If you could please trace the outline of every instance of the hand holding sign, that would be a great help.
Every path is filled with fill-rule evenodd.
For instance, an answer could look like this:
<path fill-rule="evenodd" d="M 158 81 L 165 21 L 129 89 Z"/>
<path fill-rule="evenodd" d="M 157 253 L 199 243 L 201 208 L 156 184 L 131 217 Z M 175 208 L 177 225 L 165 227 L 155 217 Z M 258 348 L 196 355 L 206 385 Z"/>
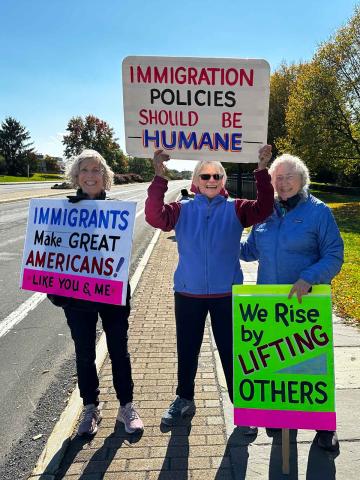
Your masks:
<path fill-rule="evenodd" d="M 290 299 L 295 293 L 297 297 L 300 304 L 301 302 L 302 304 L 302 296 L 308 294 L 311 288 L 311 284 L 300 278 L 295 282 L 290 291 L 289 294 L 288 298 Z"/>
<path fill-rule="evenodd" d="M 167 162 L 170 158 L 171 157 L 162 150 L 156 150 L 154 154 L 153 161 L 153 163 L 155 171 L 155 175 L 165 178 L 166 176 L 166 168 L 163 162 Z"/>
<path fill-rule="evenodd" d="M 272 155 L 272 146 L 270 145 L 263 145 L 259 150 L 258 158 L 259 160 L 258 165 L 258 169 L 261 170 L 265 169 L 271 159 Z"/>

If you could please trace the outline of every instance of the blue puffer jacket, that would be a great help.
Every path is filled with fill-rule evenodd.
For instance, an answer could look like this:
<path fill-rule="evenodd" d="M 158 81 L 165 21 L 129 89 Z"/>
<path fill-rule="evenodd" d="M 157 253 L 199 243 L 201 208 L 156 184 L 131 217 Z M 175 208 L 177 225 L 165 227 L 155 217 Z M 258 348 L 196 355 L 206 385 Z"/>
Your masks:
<path fill-rule="evenodd" d="M 279 205 L 275 202 L 275 211 L 265 221 L 254 226 L 247 240 L 241 242 L 241 259 L 247 261 L 259 260 L 257 284 L 293 284 L 300 278 L 311 284 L 329 284 L 334 276 L 340 271 L 343 261 L 343 242 L 331 210 L 322 202 L 310 194 L 307 198 L 302 198 L 296 207 L 288 212 L 285 216 L 281 216 Z"/>
<path fill-rule="evenodd" d="M 193 200 L 182 204 L 180 215 L 175 227 L 176 236 L 178 244 L 179 258 L 179 263 L 174 276 L 174 291 L 199 295 L 206 295 L 230 293 L 233 284 L 242 284 L 243 276 L 240 266 L 239 258 L 240 252 L 240 240 L 243 228 L 236 214 L 234 201 L 229 200 L 219 194 L 210 202 L 206 196 L 198 194 Z"/>

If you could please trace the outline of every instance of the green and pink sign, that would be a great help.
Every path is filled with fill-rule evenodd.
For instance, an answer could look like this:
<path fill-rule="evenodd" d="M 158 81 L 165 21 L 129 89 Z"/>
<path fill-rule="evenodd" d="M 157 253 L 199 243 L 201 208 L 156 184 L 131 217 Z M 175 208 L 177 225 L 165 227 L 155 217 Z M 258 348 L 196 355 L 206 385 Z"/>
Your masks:
<path fill-rule="evenodd" d="M 300 304 L 295 296 L 288 300 L 288 294 L 292 285 L 235 285 L 233 289 L 234 371 L 234 424 L 239 425 L 249 425 L 276 428 L 336 430 L 336 424 L 331 292 L 328 285 L 314 286 L 311 294 L 304 296 Z"/>

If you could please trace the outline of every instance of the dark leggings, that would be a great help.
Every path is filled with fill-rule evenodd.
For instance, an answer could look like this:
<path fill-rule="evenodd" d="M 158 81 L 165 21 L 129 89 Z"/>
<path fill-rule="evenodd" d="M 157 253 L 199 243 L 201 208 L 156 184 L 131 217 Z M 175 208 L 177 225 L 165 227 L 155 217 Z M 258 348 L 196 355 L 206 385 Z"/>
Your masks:
<path fill-rule="evenodd" d="M 113 383 L 117 396 L 122 406 L 133 400 L 133 384 L 131 370 L 130 356 L 128 352 L 128 319 L 130 311 L 129 296 L 128 294 L 127 306 L 118 306 L 106 304 L 96 304 L 96 310 L 90 311 L 77 309 L 72 306 L 65 307 L 64 310 L 75 346 L 77 374 L 80 393 L 84 405 L 91 404 L 99 405 L 99 381 L 95 364 L 96 350 L 96 327 L 99 315 L 102 320 L 103 328 L 106 335 L 107 345 L 112 367 Z"/>
<path fill-rule="evenodd" d="M 194 397 L 195 379 L 198 366 L 198 358 L 203 338 L 206 317 L 209 312 L 210 314 L 212 329 L 224 371 L 230 398 L 233 402 L 233 367 L 232 344 L 232 296 L 216 298 L 210 297 L 205 298 L 189 297 L 175 292 L 175 307 L 177 342 L 178 362 L 178 385 L 176 394 L 191 401 Z"/>

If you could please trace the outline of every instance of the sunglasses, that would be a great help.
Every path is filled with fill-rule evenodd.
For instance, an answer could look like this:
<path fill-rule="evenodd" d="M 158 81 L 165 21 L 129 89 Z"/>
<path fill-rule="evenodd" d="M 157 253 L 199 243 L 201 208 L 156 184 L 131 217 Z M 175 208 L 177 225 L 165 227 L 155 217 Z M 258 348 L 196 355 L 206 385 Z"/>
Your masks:
<path fill-rule="evenodd" d="M 211 176 L 214 180 L 218 181 L 220 180 L 225 176 L 222 174 L 199 174 L 199 178 L 206 181 L 210 180 Z"/>

